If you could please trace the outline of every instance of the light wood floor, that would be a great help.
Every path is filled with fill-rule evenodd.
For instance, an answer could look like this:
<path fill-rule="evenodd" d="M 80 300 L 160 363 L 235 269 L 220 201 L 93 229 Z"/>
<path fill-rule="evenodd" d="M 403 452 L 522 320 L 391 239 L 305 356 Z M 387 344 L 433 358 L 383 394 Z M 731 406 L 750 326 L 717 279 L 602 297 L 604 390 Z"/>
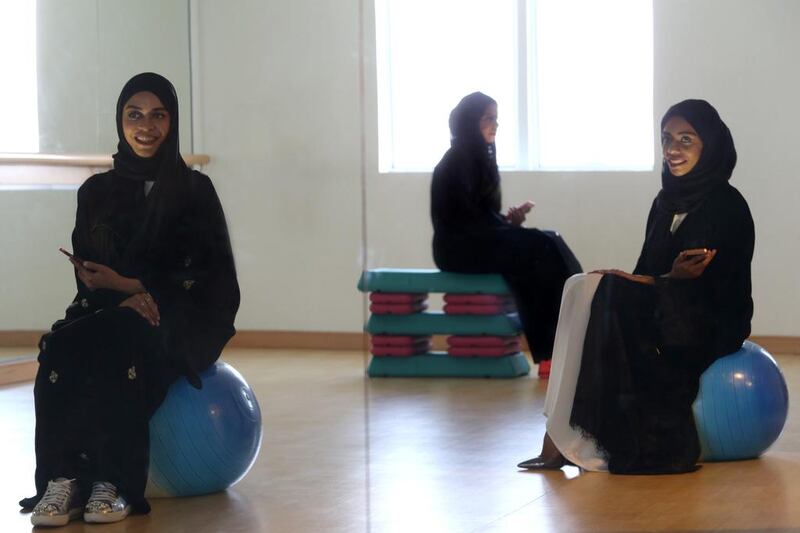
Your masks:
<path fill-rule="evenodd" d="M 544 474 L 517 471 L 514 464 L 535 454 L 544 431 L 542 408 L 546 384 L 533 377 L 512 380 L 364 379 L 364 355 L 354 352 L 228 350 L 223 358 L 240 370 L 256 391 L 264 418 L 264 440 L 260 455 L 249 475 L 227 492 L 207 497 L 152 500 L 153 512 L 109 526 L 90 526 L 78 521 L 58 531 L 123 532 L 356 532 L 425 532 L 730 531 L 784 532 L 800 530 L 800 419 L 792 412 L 782 437 L 761 460 L 706 465 L 696 473 L 677 476 L 631 477 L 579 472 L 575 467 Z M 19 513 L 16 500 L 31 493 L 34 462 L 32 388 L 31 384 L 0 386 L 2 481 L 0 485 L 0 532 L 31 531 L 29 516 Z M 791 390 L 800 386 L 800 356 L 779 357 Z"/>
<path fill-rule="evenodd" d="M 0 347 L 0 365 L 6 362 L 36 355 L 36 349 L 32 347 L 28 348 L 20 347 Z"/>

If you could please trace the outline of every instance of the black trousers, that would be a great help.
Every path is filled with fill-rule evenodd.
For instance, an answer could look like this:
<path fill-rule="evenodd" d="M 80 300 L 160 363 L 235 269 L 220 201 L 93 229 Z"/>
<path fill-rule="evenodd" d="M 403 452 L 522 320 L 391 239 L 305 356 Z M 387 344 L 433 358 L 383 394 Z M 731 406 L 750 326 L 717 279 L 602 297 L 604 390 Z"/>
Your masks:
<path fill-rule="evenodd" d="M 83 495 L 89 493 L 93 481 L 109 481 L 115 484 L 132 504 L 135 512 L 146 512 L 150 509 L 144 497 L 149 461 L 149 418 L 161 402 L 172 379 L 160 366 L 159 350 L 161 332 L 128 308 L 111 308 L 78 319 L 44 336 L 40 344 L 39 367 L 34 388 L 36 423 L 35 443 L 37 464 L 36 475 L 37 497 L 26 501 L 31 503 L 42 496 L 49 480 L 58 477 L 77 478 Z"/>
<path fill-rule="evenodd" d="M 582 271 L 580 264 L 561 236 L 554 232 L 510 226 L 502 226 L 485 230 L 455 235 L 436 233 L 433 240 L 434 261 L 441 270 L 466 273 L 501 273 L 510 286 L 533 358 L 536 363 L 551 359 L 563 286 L 567 278 Z"/>

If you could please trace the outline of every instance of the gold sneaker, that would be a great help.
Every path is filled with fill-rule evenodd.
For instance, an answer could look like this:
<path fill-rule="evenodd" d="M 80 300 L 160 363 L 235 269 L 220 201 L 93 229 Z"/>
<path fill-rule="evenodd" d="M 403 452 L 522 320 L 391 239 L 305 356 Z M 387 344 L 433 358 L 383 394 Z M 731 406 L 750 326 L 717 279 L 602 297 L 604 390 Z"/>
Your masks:
<path fill-rule="evenodd" d="M 88 501 L 84 509 L 83 517 L 85 522 L 92 523 L 108 523 L 120 521 L 127 517 L 131 510 L 131 506 L 127 502 L 125 498 L 120 494 L 116 486 L 109 482 L 93 482 L 92 491 Z"/>
<path fill-rule="evenodd" d="M 82 512 L 77 484 L 75 479 L 58 478 L 48 482 L 46 492 L 34 508 L 32 512 L 31 521 L 34 526 L 62 526 L 79 517 Z"/>

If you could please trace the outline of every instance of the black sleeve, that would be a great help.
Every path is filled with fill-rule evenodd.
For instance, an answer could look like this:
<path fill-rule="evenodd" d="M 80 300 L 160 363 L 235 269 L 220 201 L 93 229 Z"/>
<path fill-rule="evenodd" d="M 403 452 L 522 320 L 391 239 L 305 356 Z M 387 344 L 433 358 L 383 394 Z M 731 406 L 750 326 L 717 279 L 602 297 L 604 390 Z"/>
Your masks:
<path fill-rule="evenodd" d="M 169 325 L 165 321 L 162 311 L 162 324 L 170 329 L 169 341 L 171 357 L 176 357 L 179 369 L 191 378 L 215 362 L 225 345 L 235 332 L 234 321 L 240 303 L 240 293 L 226 220 L 220 201 L 209 178 L 195 171 L 192 177 L 192 199 L 187 220 L 175 243 L 176 254 L 145 274 L 143 283 L 169 316 Z"/>
<path fill-rule="evenodd" d="M 506 225 L 505 218 L 498 212 L 489 208 L 479 189 L 478 178 L 475 170 L 468 159 L 460 154 L 450 152 L 434 170 L 431 191 L 431 213 L 435 229 L 439 230 L 445 228 L 463 230 L 467 228 Z"/>
<path fill-rule="evenodd" d="M 645 272 L 645 265 L 644 263 L 645 251 L 647 244 L 647 238 L 652 228 L 655 219 L 656 201 L 655 199 L 652 204 L 649 212 L 645 230 L 645 237 L 640 254 L 632 274 L 643 275 L 654 275 L 650 272 Z"/>
<path fill-rule="evenodd" d="M 739 349 L 746 338 L 750 335 L 753 306 L 751 291 L 751 265 L 754 249 L 754 224 L 747 204 L 737 193 L 730 207 L 724 214 L 726 223 L 719 226 L 720 234 L 720 244 L 716 255 L 704 273 L 708 278 L 713 305 L 712 314 L 715 344 L 714 349 L 716 356 L 726 355 Z"/>
<path fill-rule="evenodd" d="M 711 216 L 714 221 L 713 240 L 708 244 L 717 250 L 717 254 L 699 278 L 688 280 L 657 278 L 656 285 L 663 340 L 673 346 L 704 344 L 711 352 L 709 356 L 710 360 L 735 352 L 749 335 L 753 308 L 751 293 L 751 263 L 754 246 L 754 226 L 746 201 L 734 191 L 715 202 Z"/>
<path fill-rule="evenodd" d="M 91 231 L 89 219 L 93 203 L 97 201 L 98 189 L 98 180 L 93 176 L 86 181 L 78 190 L 75 223 L 71 238 L 73 254 L 83 260 L 94 260 L 90 244 L 90 235 Z M 75 272 L 74 274 L 77 290 L 77 294 L 66 310 L 65 321 L 70 321 L 101 309 L 118 305 L 126 296 L 114 291 L 102 289 L 96 290 L 91 290 L 86 287 Z M 55 330 L 64 321 L 58 321 L 54 327 Z"/>
<path fill-rule="evenodd" d="M 82 185 L 78 190 L 77 197 L 77 205 L 75 221 L 71 239 L 72 245 L 72 253 L 82 259 L 88 258 L 88 240 L 86 186 Z M 70 321 L 101 308 L 100 303 L 93 293 L 83 283 L 77 275 L 77 271 L 73 268 L 77 291 L 76 296 L 66 310 L 65 321 Z M 57 329 L 60 321 L 53 328 Z"/>

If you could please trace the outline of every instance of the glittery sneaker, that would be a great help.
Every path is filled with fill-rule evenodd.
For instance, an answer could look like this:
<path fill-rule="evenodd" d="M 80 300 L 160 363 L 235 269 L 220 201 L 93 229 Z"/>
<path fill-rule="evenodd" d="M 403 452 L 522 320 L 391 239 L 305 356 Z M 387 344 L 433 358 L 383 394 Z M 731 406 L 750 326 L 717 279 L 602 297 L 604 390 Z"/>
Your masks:
<path fill-rule="evenodd" d="M 123 520 L 130 513 L 131 507 L 119 492 L 115 485 L 109 482 L 93 482 L 92 491 L 88 501 L 84 509 L 83 517 L 85 522 L 96 523 L 109 523 Z"/>
<path fill-rule="evenodd" d="M 74 519 L 80 517 L 82 511 L 78 487 L 75 479 L 58 478 L 48 482 L 46 492 L 34 508 L 32 512 L 31 521 L 34 526 L 62 526 Z"/>

